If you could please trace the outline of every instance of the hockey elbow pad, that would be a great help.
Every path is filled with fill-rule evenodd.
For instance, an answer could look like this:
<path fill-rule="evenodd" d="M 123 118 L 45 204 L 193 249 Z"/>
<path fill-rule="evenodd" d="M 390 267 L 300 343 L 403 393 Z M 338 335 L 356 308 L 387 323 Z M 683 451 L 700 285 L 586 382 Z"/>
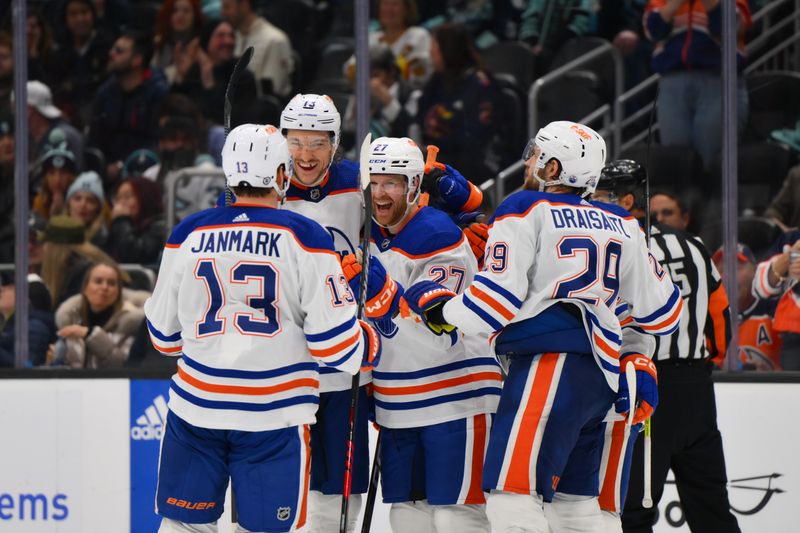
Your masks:
<path fill-rule="evenodd" d="M 636 377 L 636 389 L 635 393 L 636 403 L 633 421 L 634 425 L 642 422 L 652 415 L 658 404 L 658 387 L 656 367 L 651 359 L 643 355 L 635 353 L 629 353 L 620 360 L 620 378 L 617 398 L 615 402 L 615 409 L 617 413 L 625 414 L 631 409 L 630 400 L 630 392 L 625 375 L 625 367 L 630 364 L 634 366 Z"/>
<path fill-rule="evenodd" d="M 425 280 L 414 284 L 406 290 L 400 301 L 400 313 L 403 318 L 411 318 L 421 320 L 427 328 L 437 335 L 448 334 L 454 331 L 456 327 L 446 322 L 443 316 L 443 307 L 446 302 L 457 295 L 454 292 L 439 284 L 429 280 Z"/>
<path fill-rule="evenodd" d="M 380 336 L 373 326 L 363 320 L 359 320 L 363 335 L 364 347 L 361 366 L 362 370 L 368 370 L 376 367 L 379 363 L 382 351 L 382 348 Z"/>

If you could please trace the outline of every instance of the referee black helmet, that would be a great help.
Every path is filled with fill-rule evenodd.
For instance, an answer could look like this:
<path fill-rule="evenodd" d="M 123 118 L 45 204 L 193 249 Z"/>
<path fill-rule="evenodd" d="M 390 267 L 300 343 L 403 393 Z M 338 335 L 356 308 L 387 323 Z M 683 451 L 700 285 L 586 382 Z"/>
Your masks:
<path fill-rule="evenodd" d="M 610 191 L 610 200 L 615 203 L 626 195 L 631 194 L 634 198 L 634 203 L 633 207 L 644 208 L 644 187 L 646 179 L 646 174 L 644 169 L 640 164 L 633 160 L 627 159 L 619 159 L 610 162 L 604 166 L 601 172 L 600 178 L 596 188 L 600 190 Z"/>

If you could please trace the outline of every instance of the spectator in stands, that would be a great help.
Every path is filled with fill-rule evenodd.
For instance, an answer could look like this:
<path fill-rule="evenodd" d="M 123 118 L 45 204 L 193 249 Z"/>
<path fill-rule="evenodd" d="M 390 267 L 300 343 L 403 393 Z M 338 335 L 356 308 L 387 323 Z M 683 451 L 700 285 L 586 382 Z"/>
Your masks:
<path fill-rule="evenodd" d="M 73 157 L 77 170 L 82 170 L 84 163 L 84 150 L 85 142 L 82 134 L 65 119 L 60 109 L 53 104 L 52 95 L 49 87 L 39 81 L 27 81 L 27 102 L 29 133 L 32 144 L 32 161 L 37 161 L 47 152 L 53 149 L 66 149 L 70 151 Z"/>
<path fill-rule="evenodd" d="M 41 276 L 44 253 L 44 245 L 43 238 L 45 229 L 48 221 L 35 213 L 31 213 L 28 222 L 28 253 L 29 273 L 39 276 Z M 49 310 L 53 310 L 52 299 L 49 304 L 45 307 Z M 50 294 L 48 289 L 48 299 Z"/>
<path fill-rule="evenodd" d="M 408 136 L 410 127 L 414 119 L 417 98 L 410 86 L 401 76 L 400 69 L 395 56 L 390 47 L 383 43 L 371 44 L 369 49 L 370 63 L 370 74 L 371 106 L 370 129 L 374 138 L 385 136 L 398 137 Z M 356 126 L 355 95 L 350 95 L 344 116 L 343 131 L 355 133 Z"/>
<path fill-rule="evenodd" d="M 13 44 L 11 35 L 4 31 L 0 31 L 0 112 L 11 112 L 11 96 L 13 91 L 14 79 L 14 71 Z"/>
<path fill-rule="evenodd" d="M 496 32 L 504 28 L 495 24 L 497 22 L 507 22 L 499 20 L 506 12 L 512 0 L 501 1 L 481 0 L 454 0 L 432 1 L 428 0 L 419 4 L 419 19 L 422 21 L 420 25 L 430 30 L 446 22 L 462 24 L 475 40 L 485 41 L 483 48 L 492 44 L 498 40 L 497 35 L 506 36 L 504 31 Z M 516 38 L 516 32 L 506 37 L 512 39 Z"/>
<path fill-rule="evenodd" d="M 228 21 L 212 21 L 203 31 L 198 45 L 194 47 L 193 56 L 188 56 L 179 63 L 172 91 L 186 95 L 196 102 L 206 118 L 216 124 L 223 124 L 224 98 L 228 83 L 238 58 L 234 56 L 235 36 L 233 28 Z M 235 94 L 231 96 L 236 104 L 232 106 L 232 127 L 238 124 L 245 123 L 256 102 L 257 90 L 255 77 L 248 69 L 240 76 Z"/>
<path fill-rule="evenodd" d="M 790 169 L 781 189 L 777 195 L 766 210 L 765 215 L 773 220 L 782 227 L 785 231 L 791 228 L 800 228 L 800 164 Z"/>
<path fill-rule="evenodd" d="M 33 8 L 27 14 L 28 74 L 28 80 L 37 80 L 47 85 L 52 83 L 52 74 L 54 66 L 55 50 L 51 27 L 39 9 Z"/>
<path fill-rule="evenodd" d="M 135 334 L 144 319 L 143 303 L 150 294 L 142 291 L 129 291 L 123 288 L 123 277 L 118 265 L 112 262 L 99 262 L 93 264 L 87 269 L 80 292 L 63 302 L 56 311 L 56 322 L 59 337 L 65 340 L 64 361 L 53 361 L 73 368 L 116 368 L 124 366 Z"/>
<path fill-rule="evenodd" d="M 431 58 L 435 73 L 425 86 L 419 100 L 416 122 L 421 131 L 422 144 L 436 144 L 440 149 L 440 159 L 458 169 L 471 181 L 479 183 L 490 177 L 496 170 L 487 166 L 487 157 L 498 128 L 496 109 L 497 88 L 473 46 L 469 36 L 462 25 L 444 24 L 434 29 L 431 44 Z"/>
<path fill-rule="evenodd" d="M 282 97 L 288 97 L 292 91 L 291 76 L 294 69 L 291 44 L 287 35 L 255 12 L 252 0 L 222 0 L 222 16 L 232 24 L 236 31 L 236 47 L 234 53 L 238 58 L 250 46 L 254 46 L 254 54 L 248 66 L 258 82 L 259 94 L 275 94 Z"/>
<path fill-rule="evenodd" d="M 0 320 L 2 324 L 0 328 L 0 367 L 13 367 L 15 363 L 15 316 L 16 294 L 14 271 L 2 271 L 0 275 Z M 28 320 L 29 342 L 29 355 L 28 366 L 39 366 L 45 363 L 48 346 L 56 339 L 56 328 L 52 311 L 40 309 L 32 305 L 29 308 Z"/>
<path fill-rule="evenodd" d="M 655 218 L 658 223 L 661 223 L 682 231 L 686 231 L 690 223 L 690 216 L 688 208 L 681 196 L 673 192 L 665 190 L 658 190 L 653 192 L 650 199 L 650 204 L 651 216 Z"/>
<path fill-rule="evenodd" d="M 784 370 L 800 370 L 800 230 L 792 230 L 782 235 L 772 248 L 770 258 L 758 265 L 752 286 L 754 294 L 760 298 L 780 298 L 776 309 L 773 327 L 783 335 L 783 344 L 781 350 L 781 364 Z"/>
<path fill-rule="evenodd" d="M 106 66 L 109 50 L 113 42 L 113 37 L 103 29 L 96 26 L 96 11 L 92 0 L 67 0 L 62 5 L 58 27 L 63 30 L 53 65 L 53 75 L 55 100 L 73 125 L 81 129 L 89 123 L 92 99 L 100 86 L 107 77 Z"/>
<path fill-rule="evenodd" d="M 155 29 L 155 49 L 152 64 L 164 71 L 169 84 L 175 83 L 176 70 L 181 61 L 185 61 L 184 56 L 191 56 L 197 47 L 203 24 L 203 15 L 200 7 L 199 0 L 165 0 L 157 13 Z"/>
<path fill-rule="evenodd" d="M 131 153 L 125 161 L 121 173 L 122 179 L 126 179 L 131 177 L 144 175 L 145 171 L 155 166 L 159 165 L 160 161 L 159 157 L 154 151 L 147 149 L 140 149 Z"/>
<path fill-rule="evenodd" d="M 162 71 L 149 67 L 153 51 L 152 42 L 145 36 L 135 32 L 125 32 L 118 38 L 111 50 L 107 69 L 113 76 L 101 86 L 93 103 L 90 136 L 92 146 L 96 146 L 104 153 L 107 162 L 106 177 L 108 185 L 117 182 L 125 158 L 136 149 L 155 147 L 157 140 L 157 111 L 167 93 L 168 87 Z"/>
<path fill-rule="evenodd" d="M 416 25 L 419 20 L 416 0 L 378 0 L 378 20 L 381 30 L 370 32 L 368 41 L 371 46 L 380 43 L 389 45 L 394 54 L 402 76 L 413 88 L 422 88 L 434 72 L 431 62 L 431 36 L 428 30 Z M 345 68 L 347 76 L 351 81 L 355 78 L 355 57 L 351 57 Z"/>
<path fill-rule="evenodd" d="M 706 171 L 715 172 L 719 170 L 721 147 L 722 106 L 720 65 L 721 61 L 721 0 L 649 0 L 644 15 L 646 36 L 655 43 L 652 65 L 653 72 L 661 74 L 657 102 L 661 144 L 692 146 L 701 155 Z M 736 0 L 738 20 L 738 73 L 742 72 L 745 62 L 744 34 L 751 25 L 751 15 L 747 0 Z M 747 121 L 748 104 L 744 79 L 740 76 L 738 83 L 738 126 L 740 135 Z"/>
<path fill-rule="evenodd" d="M 591 28 L 594 5 L 593 0 L 528 0 L 526 9 L 523 13 L 519 29 L 519 40 L 529 43 L 532 47 L 532 51 L 537 58 L 536 72 L 546 72 L 553 57 L 563 44 L 572 38 L 588 34 Z"/>
<path fill-rule="evenodd" d="M 108 226 L 110 218 L 110 210 L 105 200 L 105 196 L 100 176 L 95 171 L 88 171 L 79 175 L 69 188 L 66 195 L 66 207 L 65 214 L 81 221 L 86 229 L 85 239 L 102 249 L 108 238 Z"/>
<path fill-rule="evenodd" d="M 48 221 L 41 238 L 44 243 L 41 276 L 51 295 L 53 304 L 56 307 L 67 298 L 80 292 L 82 280 L 89 265 L 95 262 L 114 262 L 107 254 L 95 246 L 85 240 L 85 227 L 79 220 L 63 215 L 59 215 L 52 218 Z M 125 281 L 129 282 L 130 278 L 124 274 Z"/>
<path fill-rule="evenodd" d="M 58 148 L 45 153 L 39 164 L 42 174 L 41 186 L 33 201 L 32 211 L 46 219 L 62 213 L 64 209 L 66 192 L 75 179 L 77 173 L 74 157 L 70 151 Z"/>
<path fill-rule="evenodd" d="M 652 53 L 652 47 L 647 39 L 641 39 L 644 2 L 640 0 L 602 0 L 597 11 L 597 34 L 612 43 L 623 57 L 624 65 L 625 87 L 630 88 L 644 80 L 649 74 L 649 59 Z"/>
<path fill-rule="evenodd" d="M 0 113 L 0 263 L 15 263 L 14 249 L 15 250 L 14 206 L 16 202 L 15 189 L 14 163 L 15 159 L 14 120 L 12 115 Z"/>
<path fill-rule="evenodd" d="M 157 183 L 145 177 L 132 177 L 121 182 L 115 194 L 111 215 L 112 219 L 107 247 L 111 256 L 121 263 L 141 263 L 146 265 L 157 263 L 165 242 L 166 236 L 161 189 Z"/>
<path fill-rule="evenodd" d="M 167 200 L 166 179 L 168 174 L 189 167 L 199 167 L 211 171 L 216 168 L 213 158 L 207 154 L 200 154 L 197 121 L 186 116 L 168 116 L 163 119 L 159 144 L 159 153 L 160 163 L 146 170 L 142 175 L 158 183 L 164 193 L 164 199 Z M 224 188 L 224 181 L 221 176 L 197 174 L 177 182 L 175 192 L 175 213 L 178 220 L 198 211 L 214 206 L 217 197 Z"/>
<path fill-rule="evenodd" d="M 95 8 L 96 18 L 96 27 L 114 38 L 116 38 L 122 29 L 128 26 L 129 22 L 130 8 L 129 4 L 131 0 L 92 0 Z"/>
<path fill-rule="evenodd" d="M 738 330 L 739 358 L 744 370 L 781 370 L 780 358 L 781 340 L 780 334 L 773 328 L 773 319 L 777 302 L 776 298 L 765 299 L 757 298 L 751 289 L 756 271 L 757 262 L 750 248 L 739 242 L 737 249 L 737 308 L 739 312 Z M 724 271 L 723 249 L 719 248 L 714 254 L 712 258 L 721 275 Z"/>

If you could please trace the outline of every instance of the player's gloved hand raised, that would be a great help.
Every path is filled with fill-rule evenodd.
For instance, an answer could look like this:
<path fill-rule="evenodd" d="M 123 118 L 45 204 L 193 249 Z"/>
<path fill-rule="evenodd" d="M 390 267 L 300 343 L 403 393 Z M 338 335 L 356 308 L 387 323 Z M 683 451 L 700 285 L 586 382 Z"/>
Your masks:
<path fill-rule="evenodd" d="M 364 343 L 364 349 L 361 367 L 364 371 L 376 367 L 379 363 L 382 351 L 382 348 L 380 336 L 373 326 L 365 321 L 359 320 L 362 331 Z"/>
<path fill-rule="evenodd" d="M 453 325 L 447 323 L 444 319 L 442 311 L 443 306 L 447 301 L 456 296 L 454 292 L 439 284 L 428 280 L 424 280 L 414 284 L 406 290 L 400 301 L 400 313 L 403 318 L 413 318 L 421 320 L 432 332 L 439 336 L 445 333 L 450 333 L 456 329 Z"/>
<path fill-rule="evenodd" d="M 433 166 L 434 168 L 423 176 L 422 191 L 430 194 L 430 205 L 450 213 L 457 213 L 461 211 L 472 211 L 478 208 L 482 201 L 482 193 L 454 168 L 448 165 L 436 162 Z"/>
<path fill-rule="evenodd" d="M 627 414 L 630 408 L 630 393 L 625 375 L 625 369 L 627 365 L 633 365 L 636 373 L 636 403 L 633 424 L 641 423 L 652 415 L 658 404 L 657 370 L 654 364 L 650 358 L 640 354 L 632 353 L 622 358 L 620 362 L 620 374 L 619 387 L 615 407 L 616 413 Z"/>
<path fill-rule="evenodd" d="M 478 262 L 479 269 L 483 268 L 484 257 L 487 239 L 488 239 L 488 226 L 485 224 L 480 222 L 476 222 L 462 229 L 464 235 L 467 239 L 474 254 Z"/>
<path fill-rule="evenodd" d="M 400 298 L 403 293 L 403 287 L 388 276 L 387 272 L 377 257 L 371 256 L 369 263 L 369 274 L 367 278 L 367 300 L 365 304 L 365 314 L 368 318 L 379 319 L 393 316 L 397 311 Z M 361 264 L 359 259 L 361 251 L 356 254 L 348 254 L 342 260 L 341 264 L 343 272 L 356 299 L 358 299 L 361 281 Z"/>

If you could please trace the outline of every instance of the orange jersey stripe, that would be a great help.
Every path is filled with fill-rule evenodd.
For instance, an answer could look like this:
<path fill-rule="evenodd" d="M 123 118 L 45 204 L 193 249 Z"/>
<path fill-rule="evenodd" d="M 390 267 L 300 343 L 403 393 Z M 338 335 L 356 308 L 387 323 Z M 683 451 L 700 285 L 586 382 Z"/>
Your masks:
<path fill-rule="evenodd" d="M 469 287 L 470 293 L 488 305 L 502 316 L 509 321 L 513 319 L 515 315 L 502 306 L 498 301 L 493 298 L 487 293 L 478 288 L 474 284 Z"/>
<path fill-rule="evenodd" d="M 434 391 L 465 384 L 484 380 L 503 381 L 499 372 L 479 372 L 481 373 L 472 374 L 443 380 L 423 385 L 400 387 L 387 387 L 374 385 L 374 392 L 387 396 L 416 394 Z"/>
<path fill-rule="evenodd" d="M 473 445 L 471 467 L 472 474 L 470 484 L 464 504 L 482 504 L 486 503 L 483 491 L 481 486 L 482 478 L 483 461 L 484 461 L 487 426 L 487 415 L 479 415 L 474 417 L 474 424 Z"/>
<path fill-rule="evenodd" d="M 593 337 L 598 347 L 607 355 L 615 359 L 619 359 L 619 351 L 614 349 L 609 345 L 600 337 L 595 333 L 593 333 Z"/>
<path fill-rule="evenodd" d="M 301 528 L 305 525 L 307 517 L 307 504 L 311 471 L 310 438 L 310 431 L 308 425 L 304 425 L 304 436 L 303 436 L 305 452 L 305 467 L 303 487 L 303 492 L 301 498 L 300 514 L 297 525 L 297 529 Z"/>
<path fill-rule="evenodd" d="M 178 367 L 178 374 L 181 379 L 194 387 L 207 392 L 230 394 L 250 395 L 252 396 L 273 394 L 286 391 L 294 388 L 307 387 L 319 388 L 319 380 L 312 378 L 302 378 L 271 386 L 255 387 L 213 384 L 202 381 L 194 377 L 187 373 L 182 369 Z"/>
<path fill-rule="evenodd" d="M 617 421 L 613 423 L 610 447 L 605 475 L 602 483 L 599 498 L 599 503 L 602 510 L 613 512 L 618 512 L 616 501 L 616 492 L 617 478 L 620 462 L 623 458 L 624 451 L 622 446 L 624 441 L 625 435 L 626 421 Z"/>
<path fill-rule="evenodd" d="M 337 354 L 347 349 L 357 342 L 362 332 L 358 331 L 353 336 L 330 348 L 324 349 L 309 349 L 312 356 L 319 357 L 324 357 Z"/>
<path fill-rule="evenodd" d="M 557 385 L 552 383 L 559 355 L 555 353 L 544 353 L 538 362 L 527 405 L 525 406 L 516 441 L 513 448 L 512 456 L 503 490 L 511 492 L 528 494 L 532 491 L 529 472 L 534 439 L 540 423 L 550 388 Z"/>
<path fill-rule="evenodd" d="M 153 340 L 151 336 L 151 341 L 153 345 L 159 352 L 168 353 L 177 353 L 181 351 L 182 349 L 182 345 L 174 347 L 169 348 L 160 346 L 155 342 Z"/>
<path fill-rule="evenodd" d="M 683 307 L 683 303 L 682 298 L 678 300 L 678 306 L 670 317 L 661 322 L 657 324 L 651 325 L 640 325 L 641 328 L 647 330 L 655 330 L 664 328 L 667 325 L 674 322 L 677 316 L 682 312 Z"/>

